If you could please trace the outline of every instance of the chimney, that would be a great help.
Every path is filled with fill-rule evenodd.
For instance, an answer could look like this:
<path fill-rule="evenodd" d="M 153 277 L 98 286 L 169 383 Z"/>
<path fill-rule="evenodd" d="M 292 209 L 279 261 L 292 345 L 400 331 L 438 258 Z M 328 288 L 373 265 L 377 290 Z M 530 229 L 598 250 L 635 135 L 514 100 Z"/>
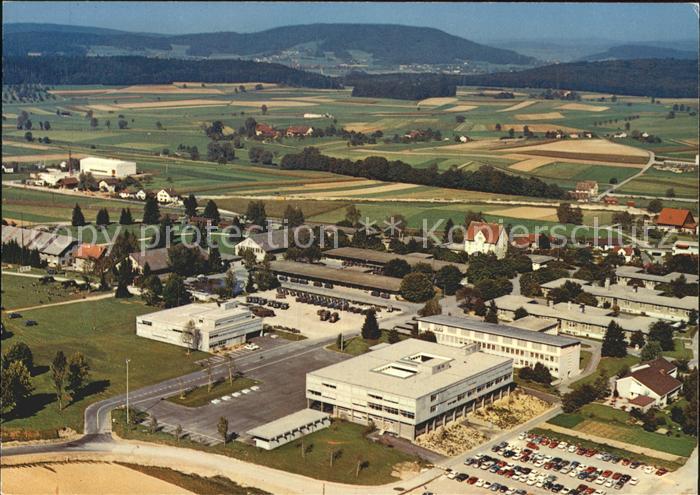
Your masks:
<path fill-rule="evenodd" d="M 580 304 L 579 308 L 581 313 L 585 313 L 585 304 Z"/>
<path fill-rule="evenodd" d="M 637 293 L 639 288 L 638 285 L 635 284 L 633 287 L 634 287 L 634 292 Z"/>
<path fill-rule="evenodd" d="M 610 289 L 611 279 L 607 278 L 605 280 L 605 288 L 609 290 Z"/>
<path fill-rule="evenodd" d="M 567 309 L 570 310 L 571 310 L 572 305 L 571 302 L 572 301 L 568 301 L 567 305 Z"/>

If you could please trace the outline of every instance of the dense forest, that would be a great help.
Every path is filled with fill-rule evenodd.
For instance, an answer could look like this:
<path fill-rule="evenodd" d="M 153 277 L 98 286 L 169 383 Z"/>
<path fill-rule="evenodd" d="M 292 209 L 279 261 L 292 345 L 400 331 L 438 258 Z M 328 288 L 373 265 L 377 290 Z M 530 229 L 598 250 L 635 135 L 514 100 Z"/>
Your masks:
<path fill-rule="evenodd" d="M 295 69 L 282 65 L 240 60 L 196 60 L 164 59 L 141 57 L 62 57 L 2 57 L 3 84 L 22 84 L 35 83 L 54 85 L 100 84 L 105 85 L 166 84 L 178 81 L 199 81 L 213 83 L 236 82 L 252 82 L 256 81 L 314 88 L 337 88 L 341 86 L 338 80 L 318 74 Z"/>
<path fill-rule="evenodd" d="M 118 50 L 135 50 L 144 55 L 146 49 L 173 52 L 169 56 L 177 57 L 171 45 L 188 46 L 187 55 L 205 57 L 214 54 L 226 54 L 242 56 L 261 56 L 277 54 L 290 49 L 301 49 L 312 55 L 323 57 L 330 52 L 343 61 L 351 62 L 353 58 L 351 51 L 360 51 L 371 55 L 375 61 L 387 64 L 442 64 L 471 60 L 498 64 L 531 65 L 535 60 L 509 50 L 482 45 L 432 28 L 379 24 L 320 24 L 285 26 L 253 33 L 222 32 L 169 35 L 130 32 L 45 24 L 18 24 L 7 24 L 3 28 L 3 56 L 25 55 L 30 52 L 39 52 L 43 54 L 86 55 L 92 46 L 111 47 Z"/>
<path fill-rule="evenodd" d="M 318 149 L 309 146 L 300 153 L 284 155 L 279 166 L 284 169 L 293 169 L 325 171 L 342 175 L 367 178 L 374 180 L 410 183 L 430 186 L 537 197 L 562 198 L 566 193 L 555 184 L 548 184 L 534 177 L 526 178 L 509 174 L 489 166 L 483 166 L 475 171 L 465 171 L 454 167 L 442 172 L 434 165 L 421 170 L 401 161 L 389 161 L 385 158 L 376 156 L 355 161 L 322 155 Z"/>
<path fill-rule="evenodd" d="M 412 100 L 420 100 L 431 97 L 456 96 L 456 84 L 448 76 L 435 74 L 386 74 L 370 75 L 362 73 L 350 73 L 343 80 L 346 85 L 353 87 L 352 96 L 363 97 L 388 98 Z"/>
<path fill-rule="evenodd" d="M 658 59 L 638 59 L 595 62 L 580 62 L 552 65 L 516 72 L 507 72 L 469 76 L 456 76 L 459 85 L 484 85 L 500 87 L 562 88 L 579 91 L 590 91 L 641 96 L 697 98 L 698 94 L 698 60 Z"/>
<path fill-rule="evenodd" d="M 667 58 L 682 59 L 698 59 L 698 51 L 683 50 L 667 47 L 640 45 L 620 45 L 608 48 L 606 51 L 585 56 L 580 59 L 590 61 L 613 60 L 625 60 L 654 58 L 663 59 Z"/>

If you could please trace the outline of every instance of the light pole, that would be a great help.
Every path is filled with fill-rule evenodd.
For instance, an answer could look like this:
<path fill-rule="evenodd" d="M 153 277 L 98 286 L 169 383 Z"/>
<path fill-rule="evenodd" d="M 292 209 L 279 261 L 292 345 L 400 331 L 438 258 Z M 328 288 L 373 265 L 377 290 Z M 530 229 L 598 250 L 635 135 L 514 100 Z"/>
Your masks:
<path fill-rule="evenodd" d="M 126 362 L 126 421 L 127 427 L 128 429 L 129 421 L 129 364 L 130 360 L 128 357 L 125 362 Z"/>

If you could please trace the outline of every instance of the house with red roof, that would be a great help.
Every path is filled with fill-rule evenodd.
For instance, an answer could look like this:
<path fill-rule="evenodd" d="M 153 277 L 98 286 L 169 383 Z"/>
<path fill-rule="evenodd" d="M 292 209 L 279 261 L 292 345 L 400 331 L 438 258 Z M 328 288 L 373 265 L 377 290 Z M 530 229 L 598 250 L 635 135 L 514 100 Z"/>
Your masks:
<path fill-rule="evenodd" d="M 646 410 L 654 406 L 663 408 L 678 397 L 683 384 L 677 379 L 678 370 L 674 364 L 663 358 L 658 358 L 651 361 L 643 362 L 631 368 L 629 374 L 616 380 L 616 389 L 619 396 L 628 401 L 631 407 L 638 407 L 642 410 Z"/>
<path fill-rule="evenodd" d="M 496 255 L 497 259 L 501 259 L 505 258 L 508 247 L 508 236 L 502 225 L 483 222 L 471 221 L 467 229 L 465 240 L 465 251 L 470 255 L 480 253 L 492 253 Z"/>
<path fill-rule="evenodd" d="M 89 272 L 93 270 L 96 264 L 106 253 L 106 247 L 100 245 L 85 243 L 79 245 L 74 255 L 73 266 L 75 270 L 83 272 Z"/>
<path fill-rule="evenodd" d="M 671 230 L 693 233 L 697 233 L 697 224 L 691 212 L 687 209 L 667 208 L 663 208 L 657 217 L 655 222 L 658 229 Z"/>
<path fill-rule="evenodd" d="M 295 126 L 291 126 L 287 128 L 285 133 L 286 137 L 312 136 L 313 132 L 313 128 L 309 126 L 301 125 L 297 125 Z"/>
<path fill-rule="evenodd" d="M 275 138 L 281 133 L 269 125 L 262 123 L 257 123 L 256 126 L 255 133 L 257 137 L 266 138 Z"/>

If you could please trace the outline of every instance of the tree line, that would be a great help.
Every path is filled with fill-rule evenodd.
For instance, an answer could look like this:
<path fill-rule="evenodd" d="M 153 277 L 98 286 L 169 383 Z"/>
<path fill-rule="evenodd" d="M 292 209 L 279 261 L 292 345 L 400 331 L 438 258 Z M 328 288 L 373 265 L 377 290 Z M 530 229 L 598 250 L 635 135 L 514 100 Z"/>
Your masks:
<path fill-rule="evenodd" d="M 493 167 L 485 165 L 474 171 L 461 170 L 455 167 L 440 172 L 435 164 L 423 169 L 417 169 L 400 160 L 390 161 L 383 157 L 375 156 L 356 161 L 322 155 L 318 149 L 309 146 L 300 153 L 284 155 L 279 166 L 284 169 L 293 169 L 325 171 L 342 175 L 365 178 L 382 181 L 411 183 L 430 186 L 537 197 L 562 198 L 565 192 L 556 184 L 548 184 L 535 177 L 526 178 L 508 174 Z"/>

